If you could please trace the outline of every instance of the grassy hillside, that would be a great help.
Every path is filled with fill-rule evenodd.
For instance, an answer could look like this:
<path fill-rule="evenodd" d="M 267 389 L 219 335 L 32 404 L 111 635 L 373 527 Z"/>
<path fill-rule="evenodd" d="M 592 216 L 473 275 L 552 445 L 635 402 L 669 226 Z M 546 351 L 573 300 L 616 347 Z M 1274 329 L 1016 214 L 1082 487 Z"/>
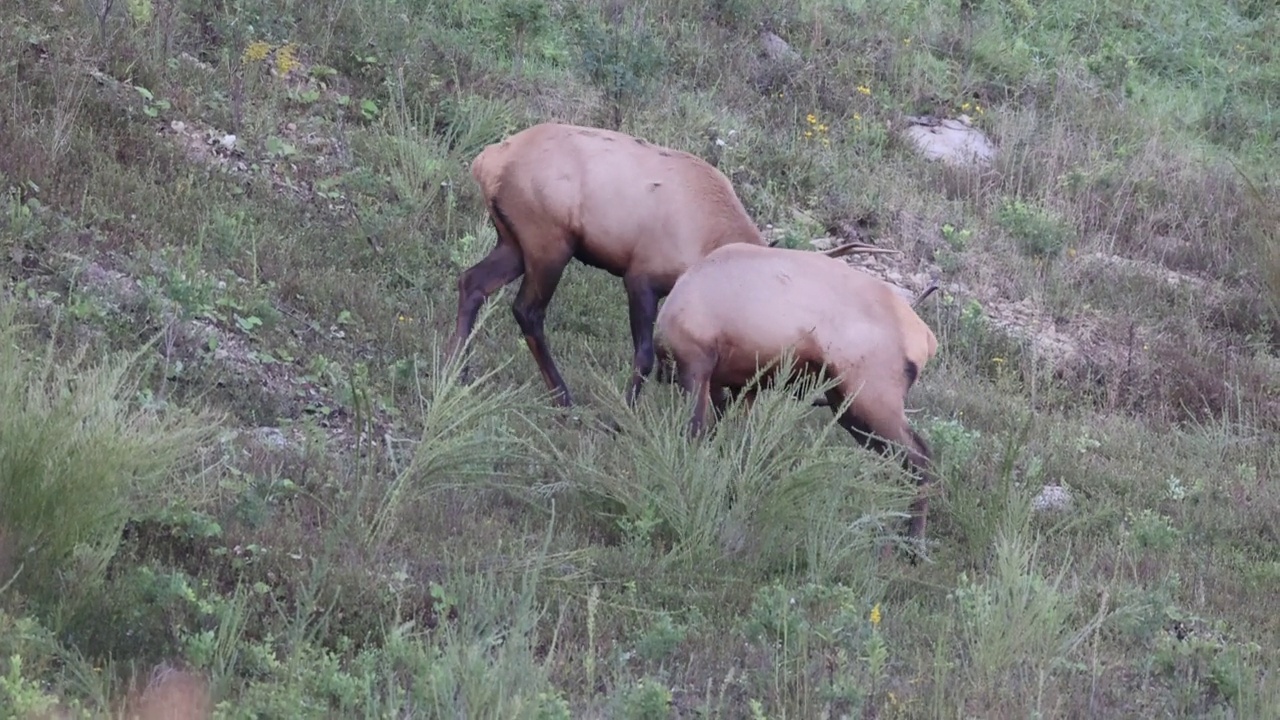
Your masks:
<path fill-rule="evenodd" d="M 641 3 L 582 0 L 217 0 L 17 1 L 0 30 L 0 566 L 0 717 L 172 717 L 179 706 L 199 717 L 1266 718 L 1280 705 L 1280 176 L 1280 9 L 1265 0 L 1028 3 L 1024 0 L 651 0 Z M 874 547 L 899 524 L 912 492 L 895 465 L 854 446 L 829 415 L 770 392 L 703 443 L 683 439 L 688 403 L 672 386 L 651 382 L 636 413 L 621 400 L 632 354 L 621 282 L 573 263 L 549 308 L 547 337 L 579 405 L 555 411 L 508 310 L 515 285 L 494 296 L 474 340 L 477 384 L 457 385 L 439 356 L 455 315 L 456 277 L 495 242 L 466 167 L 483 145 L 547 119 L 616 128 L 704 156 L 729 175 L 752 216 L 789 246 L 854 238 L 903 251 L 863 266 L 916 292 L 933 279 L 943 287 L 921 307 L 941 346 L 910 397 L 913 422 L 931 445 L 943 479 L 931 504 L 927 562 L 880 561 Z M 989 169 L 926 162 L 899 135 L 907 116 L 969 116 L 998 148 Z M 1065 487 L 1069 508 L 1039 510 L 1044 486 Z M 762 31 L 784 39 L 791 52 L 764 53 Z"/>

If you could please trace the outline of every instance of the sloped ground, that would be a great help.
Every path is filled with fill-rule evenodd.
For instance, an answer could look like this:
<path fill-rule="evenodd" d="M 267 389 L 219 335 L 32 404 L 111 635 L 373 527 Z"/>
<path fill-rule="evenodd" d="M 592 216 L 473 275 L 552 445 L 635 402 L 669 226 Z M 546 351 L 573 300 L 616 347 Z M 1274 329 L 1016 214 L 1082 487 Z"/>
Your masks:
<path fill-rule="evenodd" d="M 902 11 L 899 19 L 820 6 L 802 14 L 745 6 L 729 13 L 660 3 L 611 36 L 595 4 L 281 9 L 249 2 L 238 10 L 134 2 L 99 25 L 79 7 L 23 3 L 4 34 L 4 69 L 17 94 L 0 125 L 0 172 L 7 187 L 4 297 L 39 336 L 96 355 L 151 343 L 137 402 L 145 412 L 210 407 L 225 414 L 216 438 L 161 488 L 131 498 L 125 534 L 103 576 L 80 550 L 58 596 L 85 598 L 94 611 L 50 602 L 47 588 L 17 581 L 0 595 L 8 700 L 38 709 L 44 690 L 102 705 L 103 697 L 191 697 L 195 713 L 912 716 L 964 710 L 982 717 L 1250 713 L 1272 705 L 1280 466 L 1274 189 L 1258 171 L 1272 155 L 1241 143 L 1251 88 L 1265 88 L 1277 18 L 1265 9 L 1233 26 L 1223 57 L 1234 100 L 1208 105 L 1191 127 L 1164 124 L 1160 98 L 1182 98 L 1165 65 L 1137 69 L 1123 53 L 1059 58 L 1055 76 L 1033 63 L 1006 10 L 986 9 L 960 33 L 939 6 Z M 799 496 L 859 498 L 840 513 L 898 508 L 866 487 L 890 487 L 893 468 L 867 468 L 856 452 L 804 475 L 766 474 L 757 486 L 732 485 L 742 514 L 707 499 L 715 482 L 746 483 L 760 468 L 809 467 L 819 452 L 804 451 L 822 414 L 762 407 L 759 427 L 730 425 L 714 457 L 687 452 L 663 439 L 677 431 L 685 410 L 655 387 L 637 418 L 614 401 L 631 351 L 618 281 L 574 265 L 552 303 L 548 334 L 570 384 L 580 391 L 579 419 L 616 414 L 630 429 L 621 440 L 548 413 L 532 365 L 504 306 L 476 336 L 478 367 L 504 365 L 471 395 L 445 384 L 430 358 L 453 320 L 455 274 L 483 254 L 493 241 L 464 168 L 482 145 L 543 118 L 609 125 L 702 154 L 733 178 L 749 210 L 790 245 L 872 240 L 903 254 L 851 258 L 856 264 L 914 294 L 940 283 L 921 311 L 943 341 L 912 400 L 946 481 L 933 505 L 931 563 L 871 566 L 859 530 L 871 520 L 786 513 Z M 939 166 L 925 161 L 896 134 L 915 115 L 970 116 L 992 139 L 996 156 L 987 167 Z M 89 668 L 108 655 L 153 667 L 128 693 L 125 668 L 75 681 L 78 666 L 55 648 L 75 648 Z M 1031 521 L 1031 495 L 1052 485 L 1075 497 L 1070 512 Z M 21 527 L 17 501 L 0 499 L 0 541 Z M 1263 201 L 1254 200 L 1223 157 L 1262 178 Z M 794 542 L 804 562 L 770 553 L 806 526 L 811 534 Z M 15 567 L 12 542 L 0 542 L 0 571 Z M 690 486 L 672 486 L 682 468 L 695 468 Z M 1034 528 L 1043 533 L 1038 554 L 1026 554 Z M 488 395 L 531 381 L 534 392 Z M 1094 18 L 1108 29 L 1137 18 Z M 1068 27 L 1054 9 L 1042 27 Z"/>

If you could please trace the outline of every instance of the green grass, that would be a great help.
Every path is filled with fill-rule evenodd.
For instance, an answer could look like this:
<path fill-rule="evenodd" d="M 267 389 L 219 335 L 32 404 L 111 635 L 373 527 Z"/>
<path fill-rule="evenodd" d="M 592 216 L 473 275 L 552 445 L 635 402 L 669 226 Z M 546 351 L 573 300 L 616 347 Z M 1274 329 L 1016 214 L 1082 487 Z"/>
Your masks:
<path fill-rule="evenodd" d="M 776 6 L 749 0 L 626 4 L 528 0 L 311 3 L 19 2 L 0 32 L 0 402 L 0 717 L 111 717 L 176 701 L 212 717 L 882 717 L 1274 717 L 1280 704 L 1280 576 L 1274 521 L 1280 509 L 1280 262 L 1274 156 L 1280 151 L 1280 12 L 1270 2 L 802 2 Z M 920 309 L 941 343 L 909 401 L 940 470 L 922 564 L 879 560 L 878 546 L 897 537 L 912 490 L 895 464 L 856 447 L 823 410 L 766 391 L 749 414 L 733 412 L 701 443 L 684 438 L 689 403 L 673 386 L 651 383 L 634 413 L 621 400 L 632 356 L 622 284 L 597 270 L 571 264 L 549 309 L 547 336 L 579 406 L 555 411 L 508 310 L 515 288 L 496 294 L 471 342 L 479 383 L 456 385 L 439 352 L 454 321 L 457 276 L 495 242 L 466 166 L 482 146 L 547 119 L 619 128 L 715 161 L 761 226 L 772 224 L 789 247 L 838 228 L 904 251 L 890 269 L 906 278 L 925 272 L 944 287 Z M 924 163 L 896 133 L 906 115 L 963 113 L 992 138 L 999 154 L 989 170 Z M 800 58 L 773 62 L 759 52 L 759 27 L 783 36 Z M 1066 486 L 1074 504 L 1060 513 L 1033 509 L 1043 485 Z M 1035 325 L 1037 342 L 1001 328 Z"/>

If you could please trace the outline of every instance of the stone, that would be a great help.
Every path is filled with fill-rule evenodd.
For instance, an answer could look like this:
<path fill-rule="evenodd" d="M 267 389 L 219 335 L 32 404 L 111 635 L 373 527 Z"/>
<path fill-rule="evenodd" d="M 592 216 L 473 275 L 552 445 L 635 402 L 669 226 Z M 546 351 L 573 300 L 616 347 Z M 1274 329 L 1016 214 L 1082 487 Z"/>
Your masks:
<path fill-rule="evenodd" d="M 909 123 L 903 134 L 927 160 L 939 160 L 952 165 L 989 165 L 995 157 L 995 148 L 983 132 L 972 126 L 971 120 L 965 114 L 956 119 L 940 119 L 929 116 L 907 118 Z"/>

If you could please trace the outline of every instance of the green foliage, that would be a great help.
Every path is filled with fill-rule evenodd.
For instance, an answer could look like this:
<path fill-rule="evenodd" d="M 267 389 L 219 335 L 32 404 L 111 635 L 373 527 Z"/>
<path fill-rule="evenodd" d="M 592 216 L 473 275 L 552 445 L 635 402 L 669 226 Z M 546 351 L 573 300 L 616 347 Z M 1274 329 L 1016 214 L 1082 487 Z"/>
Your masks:
<path fill-rule="evenodd" d="M 1082 631 L 1072 633 L 1069 623 L 1073 602 L 1060 588 L 1066 568 L 1054 579 L 1042 577 L 1035 568 L 1036 547 L 1019 536 L 1002 534 L 996 539 L 994 571 L 986 583 L 974 583 L 962 575 L 957 588 L 951 595 L 956 607 L 960 642 L 964 644 L 975 671 L 989 674 L 983 681 L 988 687 L 998 687 L 1002 676 L 1014 671 L 1027 677 L 1016 685 L 1040 682 L 1094 631 L 1103 618 L 1098 618 Z M 1035 647 L 1040 655 L 1031 656 L 1025 651 Z"/>
<path fill-rule="evenodd" d="M 1006 200 L 998 210 L 997 221 L 1014 239 L 1019 250 L 1031 258 L 1052 258 L 1060 255 L 1071 239 L 1071 232 L 1061 219 L 1047 210 L 1020 200 Z"/>
<path fill-rule="evenodd" d="M 672 692 L 660 682 L 649 679 L 642 678 L 633 686 L 622 689 L 616 700 L 617 707 L 616 716 L 628 720 L 657 720 L 671 716 Z"/>
<path fill-rule="evenodd" d="M 664 69 L 664 57 L 659 39 L 647 26 L 643 12 L 626 5 L 614 11 L 614 17 L 606 18 L 588 13 L 579 16 L 576 23 L 583 72 L 604 92 L 610 108 L 612 129 L 621 129 L 628 113 L 647 97 L 655 81 Z"/>
<path fill-rule="evenodd" d="M 442 490 L 457 487 L 477 487 L 471 483 L 493 482 L 504 474 L 503 466 L 520 465 L 525 444 L 515 430 L 523 409 L 535 418 L 538 410 L 519 389 L 495 388 L 489 382 L 501 368 L 494 368 L 478 378 L 473 386 L 458 381 L 458 372 L 467 355 L 445 359 L 438 350 L 434 354 L 435 361 L 426 382 L 418 375 L 418 400 L 420 404 L 422 435 L 410 453 L 410 458 L 390 480 L 372 473 L 361 475 L 348 502 L 352 508 L 363 511 L 364 543 L 371 549 L 379 547 L 404 530 L 401 525 L 420 515 L 417 508 Z"/>
<path fill-rule="evenodd" d="M 517 74 L 521 73 L 526 45 L 530 40 L 535 38 L 547 28 L 550 22 L 550 14 L 545 0 L 502 0 L 497 9 L 499 26 L 504 37 L 511 45 L 514 58 L 514 69 Z"/>

